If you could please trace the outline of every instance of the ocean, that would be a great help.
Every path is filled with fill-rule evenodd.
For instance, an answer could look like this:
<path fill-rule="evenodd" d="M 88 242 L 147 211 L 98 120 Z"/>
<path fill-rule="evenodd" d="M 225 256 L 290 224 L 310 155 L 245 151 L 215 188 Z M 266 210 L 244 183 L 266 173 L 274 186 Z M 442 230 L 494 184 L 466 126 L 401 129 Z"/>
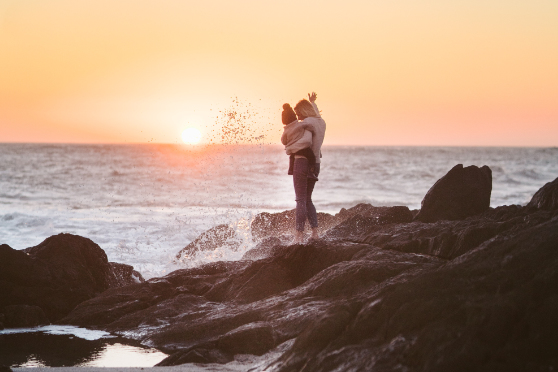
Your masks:
<path fill-rule="evenodd" d="M 295 207 L 292 177 L 287 175 L 288 159 L 281 147 L 268 145 L 227 145 L 197 146 L 152 144 L 130 145 L 0 144 L 0 243 L 19 249 L 35 246 L 48 237 L 60 233 L 71 233 L 89 238 L 105 250 L 110 261 L 130 264 L 146 278 L 160 276 L 179 268 L 220 260 L 238 260 L 253 244 L 250 234 L 250 221 L 261 211 L 278 212 Z M 369 203 L 375 206 L 403 205 L 417 210 L 425 194 L 433 184 L 456 164 L 489 166 L 493 173 L 492 207 L 514 204 L 526 204 L 539 188 L 558 176 L 558 148 L 420 147 L 380 147 L 324 146 L 321 171 L 313 199 L 318 211 L 333 214 L 359 203 Z M 175 262 L 175 255 L 202 232 L 219 224 L 228 224 L 234 227 L 244 243 L 238 250 L 232 251 L 222 247 L 186 262 Z"/>

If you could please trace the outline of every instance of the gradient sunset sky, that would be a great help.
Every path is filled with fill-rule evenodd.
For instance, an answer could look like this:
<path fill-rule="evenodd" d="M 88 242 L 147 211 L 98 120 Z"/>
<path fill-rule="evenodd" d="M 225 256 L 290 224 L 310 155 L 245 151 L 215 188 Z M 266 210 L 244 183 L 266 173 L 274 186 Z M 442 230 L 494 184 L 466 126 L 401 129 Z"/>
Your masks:
<path fill-rule="evenodd" d="M 0 142 L 99 143 L 180 143 L 183 129 L 197 126 L 206 142 L 213 131 L 219 131 L 219 111 L 230 109 L 236 96 L 255 117 L 268 142 L 279 142 L 281 105 L 285 102 L 295 103 L 312 91 L 318 92 L 318 104 L 328 125 L 325 144 L 356 145 L 558 146 L 558 0 L 500 0 L 294 1 L 156 0 L 0 0 Z"/>

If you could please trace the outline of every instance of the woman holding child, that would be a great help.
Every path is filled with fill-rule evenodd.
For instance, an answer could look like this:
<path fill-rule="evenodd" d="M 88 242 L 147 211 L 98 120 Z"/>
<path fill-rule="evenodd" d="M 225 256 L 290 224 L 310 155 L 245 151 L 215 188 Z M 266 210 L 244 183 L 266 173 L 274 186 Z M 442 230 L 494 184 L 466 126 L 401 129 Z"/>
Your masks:
<path fill-rule="evenodd" d="M 295 243 L 302 243 L 305 224 L 307 217 L 312 229 L 312 239 L 318 238 L 318 225 L 316 209 L 312 201 L 312 193 L 320 171 L 321 147 L 324 139 L 326 126 L 325 122 L 321 117 L 318 109 L 315 103 L 317 96 L 315 92 L 308 94 L 309 100 L 304 99 L 298 102 L 293 111 L 289 104 L 283 104 L 282 120 L 285 125 L 281 140 L 290 159 L 289 174 L 292 174 L 296 198 L 296 228 Z"/>

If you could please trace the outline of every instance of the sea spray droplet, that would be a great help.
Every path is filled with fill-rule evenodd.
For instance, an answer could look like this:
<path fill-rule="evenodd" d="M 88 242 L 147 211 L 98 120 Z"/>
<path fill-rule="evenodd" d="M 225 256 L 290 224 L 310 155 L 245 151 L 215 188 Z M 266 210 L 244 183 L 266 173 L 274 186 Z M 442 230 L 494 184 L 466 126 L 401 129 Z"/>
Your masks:
<path fill-rule="evenodd" d="M 219 111 L 220 114 L 216 117 L 217 132 L 210 141 L 229 145 L 248 144 L 264 144 L 266 139 L 266 134 L 273 124 L 269 124 L 270 120 L 257 111 L 251 103 L 246 103 L 235 97 L 230 107 Z M 269 144 L 276 143 L 276 138 L 268 138 Z M 277 133 L 280 133 L 280 126 L 276 126 Z"/>

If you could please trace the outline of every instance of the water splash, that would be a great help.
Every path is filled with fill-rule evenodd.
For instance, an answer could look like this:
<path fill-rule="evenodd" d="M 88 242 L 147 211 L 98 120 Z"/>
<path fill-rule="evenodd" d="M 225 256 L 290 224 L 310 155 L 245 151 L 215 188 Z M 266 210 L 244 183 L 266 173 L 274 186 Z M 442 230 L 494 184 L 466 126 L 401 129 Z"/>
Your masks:
<path fill-rule="evenodd" d="M 252 103 L 241 100 L 235 96 L 230 107 L 220 110 L 215 122 L 216 130 L 214 128 L 210 143 L 219 143 L 227 145 L 252 144 L 260 145 L 277 143 L 282 129 L 278 120 L 273 120 L 261 113 Z"/>

